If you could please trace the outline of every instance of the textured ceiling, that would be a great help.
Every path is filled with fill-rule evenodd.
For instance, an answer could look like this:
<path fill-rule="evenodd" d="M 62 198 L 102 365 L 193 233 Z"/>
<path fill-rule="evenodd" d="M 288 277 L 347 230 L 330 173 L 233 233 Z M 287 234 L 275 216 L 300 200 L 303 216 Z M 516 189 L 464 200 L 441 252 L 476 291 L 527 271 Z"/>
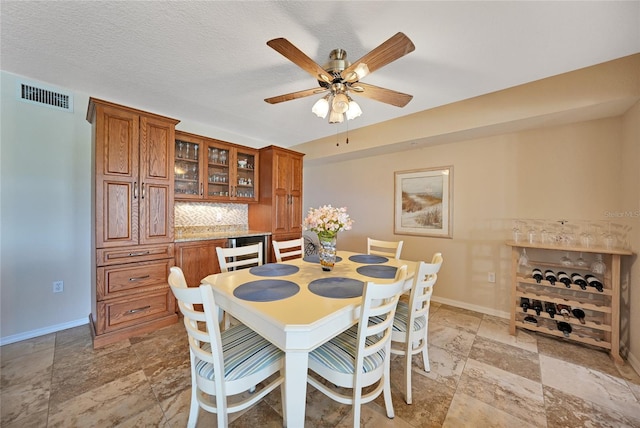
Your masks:
<path fill-rule="evenodd" d="M 404 109 L 358 97 L 364 115 L 347 123 L 350 129 L 375 123 L 640 52 L 640 1 L 572 2 L 399 2 L 395 1 L 227 2 L 165 2 L 109 1 L 37 2 L 1 1 L 1 34 L 0 67 L 6 71 L 100 98 L 215 128 L 209 135 L 256 147 L 272 144 L 290 146 L 345 131 L 347 124 L 331 125 L 309 112 L 318 95 L 269 106 L 264 98 L 315 87 L 316 83 L 309 75 L 265 44 L 270 38 L 285 37 L 322 66 L 333 48 L 343 48 L 354 61 L 400 30 L 415 42 L 415 51 L 366 77 L 363 82 L 415 95 Z"/>

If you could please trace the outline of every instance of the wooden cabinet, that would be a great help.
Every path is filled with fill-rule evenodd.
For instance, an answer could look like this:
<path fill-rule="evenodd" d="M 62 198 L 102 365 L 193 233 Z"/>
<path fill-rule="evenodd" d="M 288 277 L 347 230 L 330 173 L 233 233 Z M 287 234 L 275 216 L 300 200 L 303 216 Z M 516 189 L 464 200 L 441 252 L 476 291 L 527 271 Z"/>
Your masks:
<path fill-rule="evenodd" d="M 199 286 L 202 279 L 209 275 L 220 272 L 220 267 L 218 261 L 216 250 L 217 247 L 227 247 L 227 239 L 217 239 L 215 240 L 209 240 L 195 241 L 176 243 L 176 251 L 175 264 L 181 268 L 185 276 L 186 281 L 189 286 Z"/>
<path fill-rule="evenodd" d="M 87 119 L 92 125 L 92 146 L 95 157 L 93 195 L 95 200 L 94 213 L 95 252 L 93 273 L 94 283 L 91 321 L 95 348 L 172 323 L 177 321 L 174 299 L 167 282 L 168 268 L 173 265 L 174 213 L 174 185 L 173 180 L 174 136 L 176 120 L 96 99 L 90 98 Z"/>
<path fill-rule="evenodd" d="M 260 160 L 259 177 L 260 188 L 259 203 L 249 206 L 249 227 L 252 229 L 270 231 L 272 240 L 284 240 L 300 238 L 302 234 L 302 222 L 303 154 L 298 152 L 273 146 L 268 146 L 259 151 Z M 273 260 L 273 252 L 271 248 L 269 260 Z"/>
<path fill-rule="evenodd" d="M 506 243 L 512 247 L 512 280 L 510 334 L 515 334 L 516 327 L 540 332 L 599 347 L 608 350 L 615 362 L 623 362 L 619 352 L 620 346 L 620 265 L 622 256 L 631 255 L 630 251 L 617 249 L 570 247 L 523 243 L 510 241 Z M 548 269 L 553 271 L 557 275 L 561 271 L 570 275 L 577 273 L 583 276 L 591 274 L 598 278 L 604 287 L 601 291 L 589 286 L 584 289 L 572 282 L 568 286 L 557 280 L 554 285 L 546 279 L 538 281 L 532 277 L 532 271 L 536 267 L 543 272 Z M 578 319 L 570 309 L 566 317 L 558 313 L 552 315 L 545 311 L 547 304 L 562 305 L 585 312 L 584 318 Z M 605 274 L 593 274 L 590 269 L 597 257 L 601 257 L 606 266 Z M 539 301 L 543 306 L 539 314 L 531 307 L 525 311 L 522 306 L 523 299 L 527 302 Z M 567 334 L 559 330 L 558 322 L 567 322 L 572 331 Z M 529 262 L 525 266 L 521 261 L 524 255 Z M 585 263 L 579 264 L 573 263 L 582 257 Z"/>
<path fill-rule="evenodd" d="M 179 200 L 203 200 L 223 202 L 254 202 L 258 200 L 258 150 L 248 148 L 217 140 L 178 131 L 176 135 L 175 148 L 175 198 Z"/>

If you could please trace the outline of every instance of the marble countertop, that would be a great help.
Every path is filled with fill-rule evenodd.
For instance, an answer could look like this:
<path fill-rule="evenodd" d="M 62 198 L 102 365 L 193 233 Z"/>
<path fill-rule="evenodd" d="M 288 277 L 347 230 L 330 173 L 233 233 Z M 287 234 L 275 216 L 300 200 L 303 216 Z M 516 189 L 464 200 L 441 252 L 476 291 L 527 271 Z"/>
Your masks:
<path fill-rule="evenodd" d="M 174 243 L 184 242 L 208 240 L 223 239 L 243 237 L 267 235 L 271 235 L 271 232 L 252 230 L 228 230 L 224 231 L 214 230 L 193 230 L 176 228 Z"/>

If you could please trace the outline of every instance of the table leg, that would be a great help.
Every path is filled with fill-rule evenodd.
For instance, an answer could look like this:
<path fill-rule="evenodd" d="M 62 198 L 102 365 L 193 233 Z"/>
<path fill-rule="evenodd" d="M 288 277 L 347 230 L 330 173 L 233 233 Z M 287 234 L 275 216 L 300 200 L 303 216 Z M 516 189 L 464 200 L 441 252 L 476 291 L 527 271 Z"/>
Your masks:
<path fill-rule="evenodd" d="M 304 427 L 306 402 L 307 377 L 308 365 L 308 352 L 302 351 L 287 351 L 285 355 L 285 379 L 284 383 L 285 391 L 285 395 L 284 412 L 286 416 L 286 423 L 289 428 L 299 428 Z"/>

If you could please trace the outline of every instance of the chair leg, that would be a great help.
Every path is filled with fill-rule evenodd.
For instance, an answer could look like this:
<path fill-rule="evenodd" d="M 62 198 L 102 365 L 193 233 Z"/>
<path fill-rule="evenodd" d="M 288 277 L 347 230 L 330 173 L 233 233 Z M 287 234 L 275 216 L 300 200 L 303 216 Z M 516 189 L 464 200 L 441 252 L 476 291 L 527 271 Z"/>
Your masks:
<path fill-rule="evenodd" d="M 405 400 L 408 405 L 412 404 L 412 391 L 411 376 L 412 354 L 412 345 L 408 344 L 405 349 L 405 365 L 404 369 L 405 387 Z"/>
<path fill-rule="evenodd" d="M 383 392 L 387 417 L 391 419 L 395 417 L 392 401 L 392 397 L 390 381 L 388 373 L 383 378 L 384 383 Z"/>
<path fill-rule="evenodd" d="M 194 428 L 196 427 L 199 415 L 199 411 L 200 407 L 198 402 L 197 393 L 197 389 L 195 385 L 193 385 L 192 388 L 190 408 L 187 426 L 189 428 Z"/>
<path fill-rule="evenodd" d="M 286 404 L 286 394 L 284 382 L 280 384 L 281 396 L 282 405 L 283 417 L 283 427 L 287 427 L 287 421 L 286 417 L 287 413 Z M 280 373 L 284 373 L 283 371 Z"/>
<path fill-rule="evenodd" d="M 352 404 L 353 414 L 353 428 L 360 428 L 360 416 L 362 403 L 361 402 L 362 392 L 362 388 L 357 385 L 353 392 L 353 400 Z"/>
<path fill-rule="evenodd" d="M 425 372 L 430 372 L 430 367 L 428 351 L 428 347 L 426 343 L 425 343 L 422 350 L 423 365 L 424 365 Z"/>

